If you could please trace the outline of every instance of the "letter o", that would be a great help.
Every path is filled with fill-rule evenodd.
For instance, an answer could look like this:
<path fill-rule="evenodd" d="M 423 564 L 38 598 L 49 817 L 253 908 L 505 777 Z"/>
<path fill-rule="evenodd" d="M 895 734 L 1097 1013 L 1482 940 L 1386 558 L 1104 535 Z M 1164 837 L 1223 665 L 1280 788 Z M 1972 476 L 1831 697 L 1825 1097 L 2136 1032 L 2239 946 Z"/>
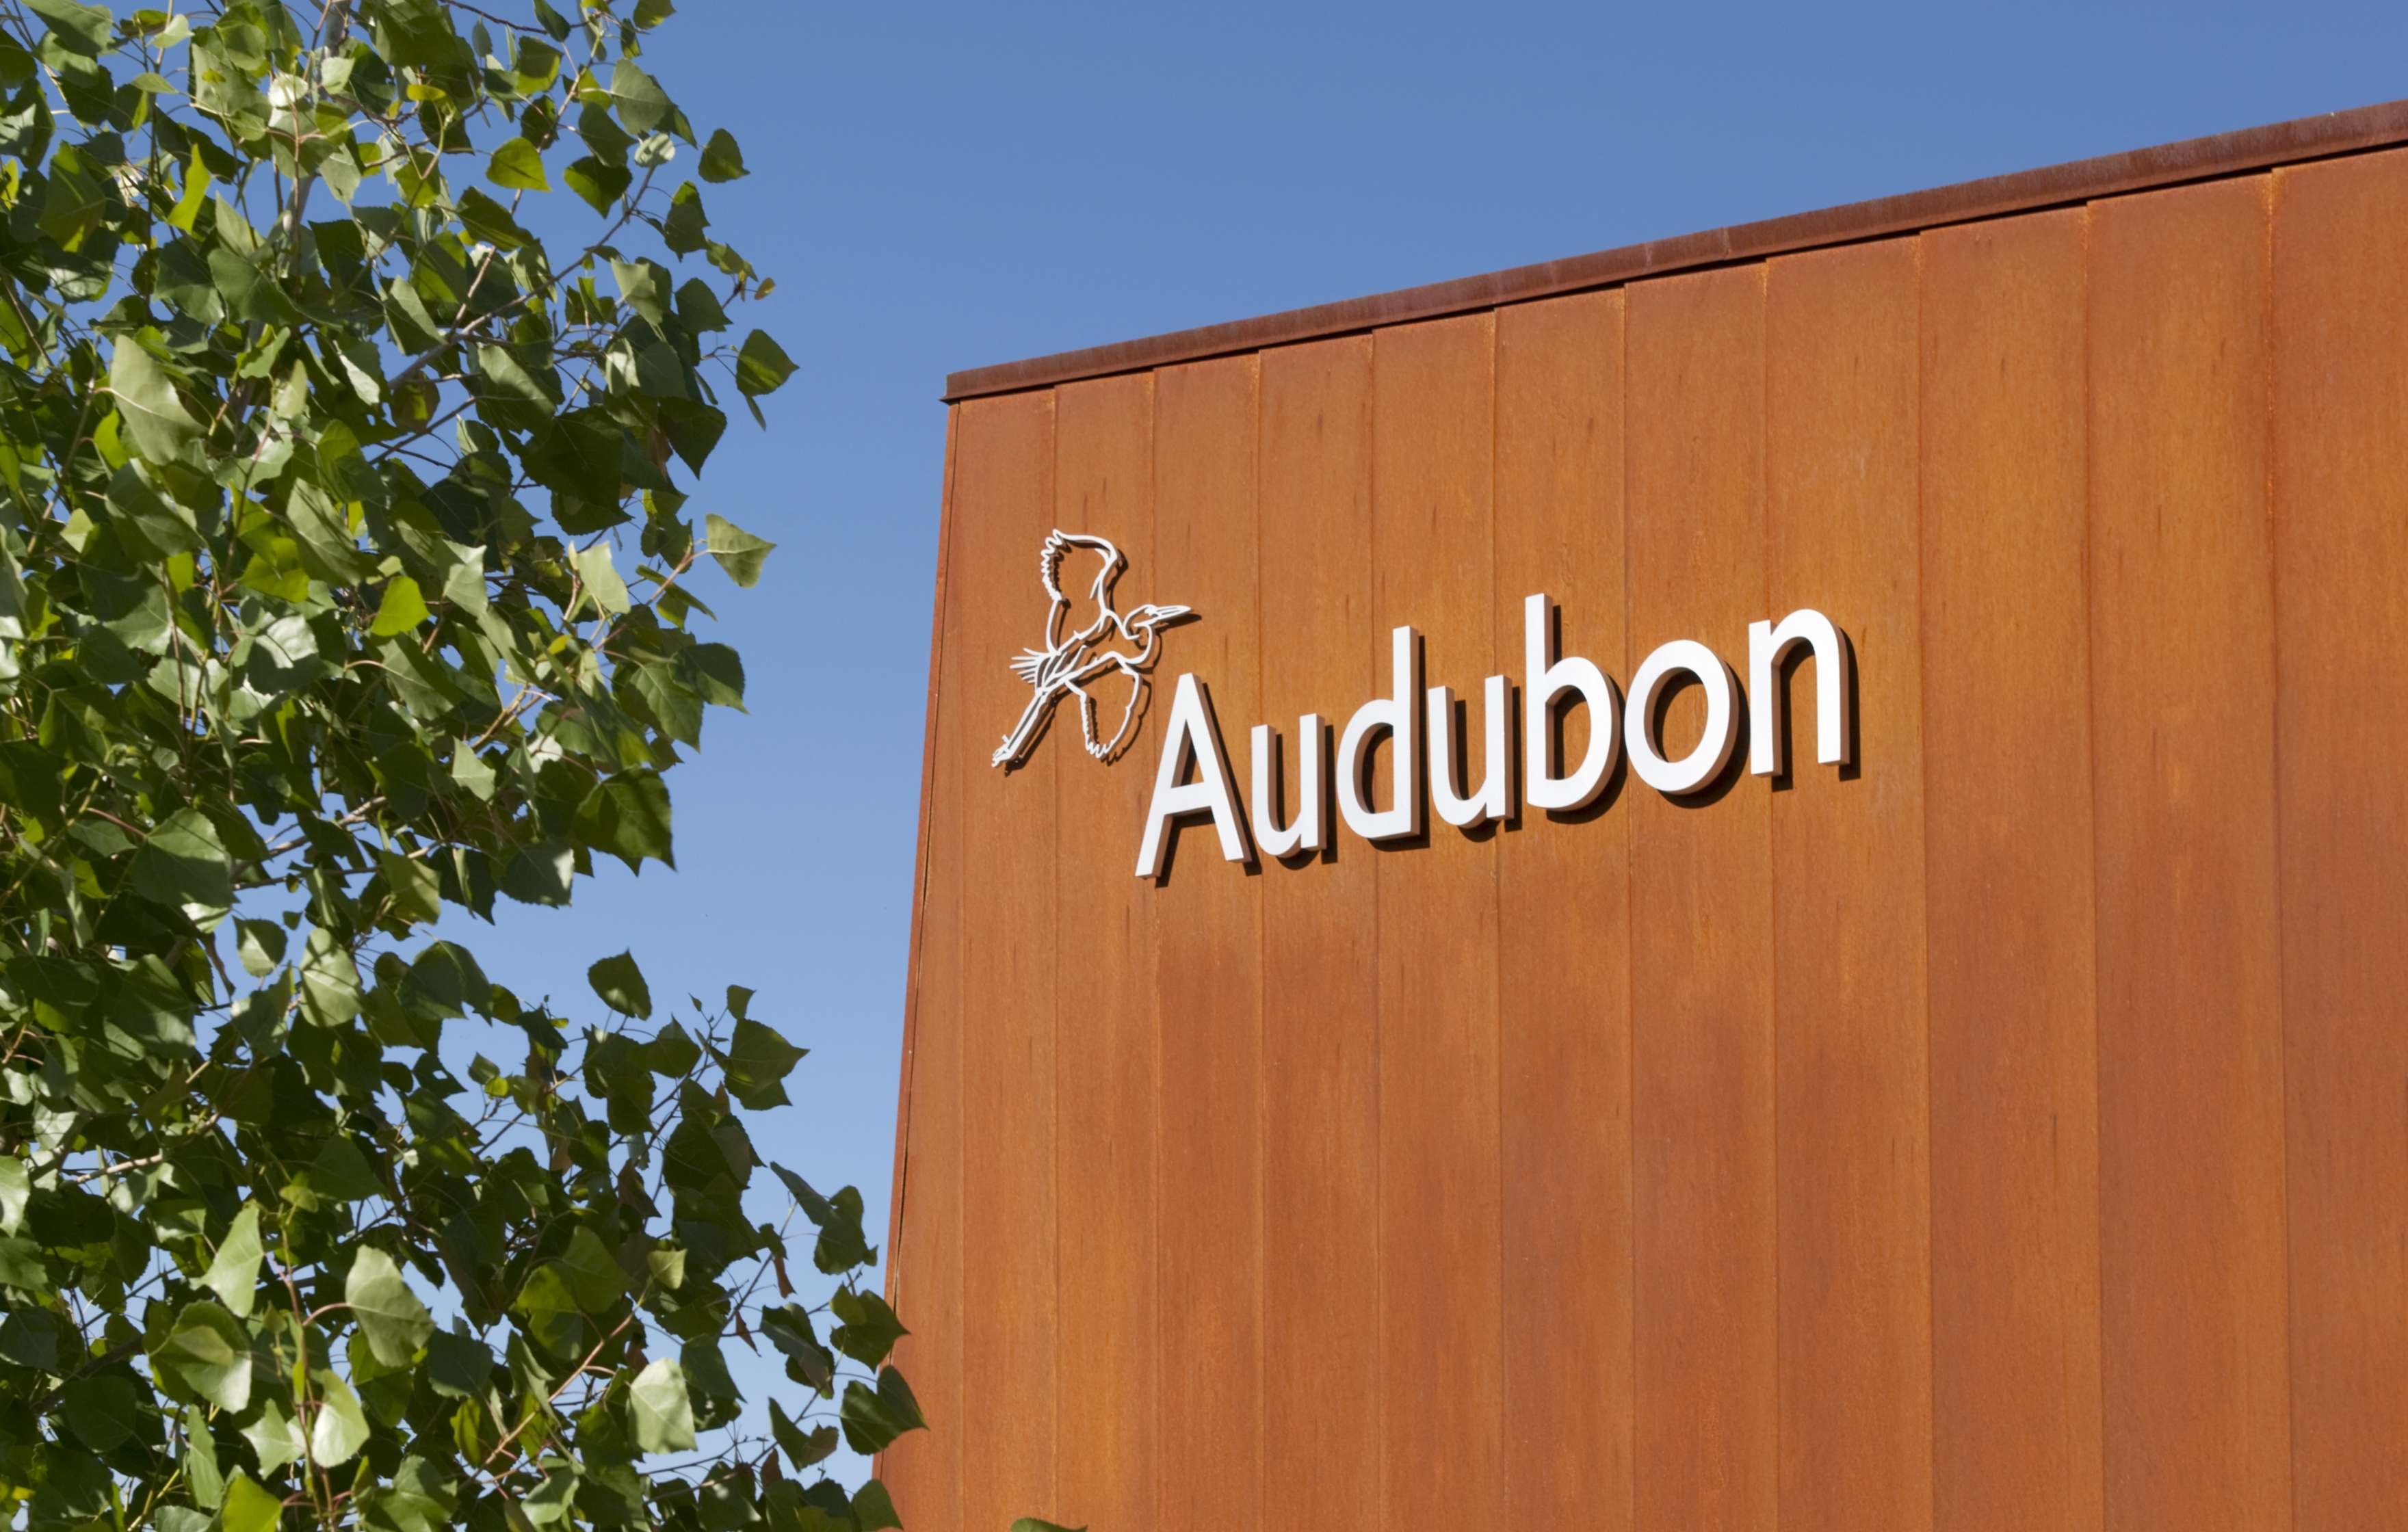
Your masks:
<path fill-rule="evenodd" d="M 1693 640 L 1674 640 L 1654 650 L 1632 679 L 1625 711 L 1625 744 L 1632 768 L 1644 783 L 1670 796 L 1696 791 L 1716 779 L 1727 765 L 1736 744 L 1736 678 L 1727 665 L 1706 645 Z M 1672 681 L 1684 675 L 1696 677 L 1704 691 L 1708 713 L 1700 740 L 1685 757 L 1669 762 L 1661 754 L 1653 722 L 1657 700 Z"/>

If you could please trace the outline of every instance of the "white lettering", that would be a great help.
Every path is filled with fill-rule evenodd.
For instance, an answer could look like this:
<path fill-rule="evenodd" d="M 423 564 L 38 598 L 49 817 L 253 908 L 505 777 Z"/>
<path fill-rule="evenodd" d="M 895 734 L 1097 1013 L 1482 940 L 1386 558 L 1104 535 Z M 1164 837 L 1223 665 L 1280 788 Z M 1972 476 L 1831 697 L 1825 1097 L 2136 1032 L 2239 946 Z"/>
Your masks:
<path fill-rule="evenodd" d="M 1780 775 L 1785 768 L 1787 691 L 1780 682 L 1778 669 L 1786 651 L 1801 642 L 1809 646 L 1813 661 L 1816 689 L 1817 764 L 1845 766 L 1854 752 L 1848 720 L 1853 710 L 1853 668 L 1847 637 L 1825 614 L 1811 609 L 1799 609 L 1776 624 L 1761 621 L 1750 624 L 1751 772 L 1756 775 Z"/>
<path fill-rule="evenodd" d="M 1467 796 L 1457 788 L 1454 728 L 1455 700 L 1451 688 L 1435 686 L 1427 691 L 1427 724 L 1431 794 L 1439 817 L 1450 825 L 1468 828 L 1487 821 L 1505 821 L 1512 815 L 1512 774 L 1510 751 L 1508 679 L 1500 675 L 1487 678 L 1484 688 L 1485 766 L 1480 789 Z"/>
<path fill-rule="evenodd" d="M 1169 851 L 1168 831 L 1174 819 L 1198 813 L 1210 814 L 1226 861 L 1252 864 L 1254 857 L 1236 802 L 1233 784 L 1207 691 L 1192 674 L 1182 674 L 1178 680 L 1137 866 L 1138 877 L 1160 878 Z M 1180 780 L 1192 759 L 1197 778 L 1194 782 L 1182 784 Z"/>
<path fill-rule="evenodd" d="M 1586 806 L 1601 792 L 1612 770 L 1618 733 L 1618 699 L 1612 680 L 1584 656 L 1554 657 L 1553 602 L 1542 593 L 1526 599 L 1526 685 L 1525 746 L 1526 800 L 1532 809 L 1571 811 Z M 1554 703 L 1570 693 L 1587 708 L 1589 740 L 1581 765 L 1567 776 L 1555 775 L 1561 746 L 1560 719 Z"/>
<path fill-rule="evenodd" d="M 1268 725 L 1254 725 L 1251 735 L 1252 823 L 1256 844 L 1273 859 L 1323 849 L 1328 843 L 1325 811 L 1328 790 L 1325 723 L 1317 714 L 1307 714 L 1298 721 L 1299 762 L 1297 811 L 1293 822 L 1283 828 L 1278 823 L 1281 791 L 1283 784 L 1279 737 Z"/>
<path fill-rule="evenodd" d="M 1420 647 L 1412 629 L 1406 625 L 1392 632 L 1392 695 L 1369 701 L 1350 718 L 1340 744 L 1337 762 L 1339 804 L 1347 826 L 1365 840 L 1378 841 L 1412 837 L 1422 829 L 1421 752 L 1415 701 L 1420 695 Z M 1392 804 L 1377 811 L 1363 801 L 1368 753 L 1375 736 L 1384 729 L 1391 736 Z"/>
<path fill-rule="evenodd" d="M 1728 762 L 1736 740 L 1735 694 L 1738 683 L 1728 666 L 1703 644 L 1691 640 L 1675 640 L 1662 645 L 1647 657 L 1633 679 L 1625 715 L 1625 741 L 1633 770 L 1650 786 L 1670 796 L 1694 792 L 1713 780 Z M 1702 736 L 1689 754 L 1675 762 L 1663 758 L 1653 717 L 1658 698 L 1679 676 L 1695 676 L 1706 696 L 1707 715 Z"/>

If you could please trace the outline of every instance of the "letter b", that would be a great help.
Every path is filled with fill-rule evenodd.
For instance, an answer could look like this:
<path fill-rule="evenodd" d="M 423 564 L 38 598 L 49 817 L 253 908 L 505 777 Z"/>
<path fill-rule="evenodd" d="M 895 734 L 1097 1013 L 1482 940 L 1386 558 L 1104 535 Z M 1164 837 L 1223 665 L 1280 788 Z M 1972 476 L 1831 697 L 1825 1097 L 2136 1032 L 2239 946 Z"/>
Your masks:
<path fill-rule="evenodd" d="M 1586 807 L 1602 791 L 1613 764 L 1619 732 L 1619 701 L 1613 683 L 1587 658 L 1577 656 L 1554 657 L 1553 623 L 1554 602 L 1541 593 L 1526 599 L 1525 798 L 1531 809 L 1567 810 Z M 1560 737 L 1555 701 L 1565 694 L 1575 694 L 1588 709 L 1589 737 L 1584 760 L 1568 775 L 1555 775 Z"/>

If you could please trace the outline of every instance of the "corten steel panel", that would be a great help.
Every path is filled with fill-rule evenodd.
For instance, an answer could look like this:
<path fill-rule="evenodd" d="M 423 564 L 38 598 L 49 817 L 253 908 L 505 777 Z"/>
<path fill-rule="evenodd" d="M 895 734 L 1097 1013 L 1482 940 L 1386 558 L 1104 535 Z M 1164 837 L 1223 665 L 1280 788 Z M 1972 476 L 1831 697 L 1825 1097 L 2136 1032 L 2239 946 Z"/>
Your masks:
<path fill-rule="evenodd" d="M 988 767 L 989 738 L 999 738 L 1022 707 L 1004 658 L 1039 638 L 1043 608 L 1028 601 L 1039 549 L 1054 518 L 1056 400 L 1047 393 L 979 402 L 962 411 L 951 538 L 950 596 L 966 613 L 948 669 L 971 723 L 961 734 L 963 874 L 958 922 L 962 1017 L 961 1237 L 962 1420 L 993 1424 L 958 1432 L 963 1525 L 1006 1525 L 1022 1508 L 1055 1502 L 1059 1249 L 1056 1169 L 1056 983 L 1080 969 L 1057 961 L 1055 777 L 1069 765 L 1089 764 L 1071 745 L 1076 728 L 1057 728 L 1024 769 L 1008 776 Z"/>
<path fill-rule="evenodd" d="M 1385 1525 L 1468 1525 L 1502 1501 L 1499 1096 L 1495 836 L 1465 836 L 1431 818 L 1426 841 L 1341 845 L 1340 856 L 1371 855 L 1378 870 L 1381 1294 Z M 1453 678 L 1470 697 L 1470 727 L 1485 730 L 1476 681 L 1492 672 L 1493 316 L 1485 314 L 1379 331 L 1373 345 L 1373 634 L 1411 624 L 1425 637 L 1430 676 Z M 1385 803 L 1400 772 L 1394 742 L 1381 752 L 1376 803 Z"/>
<path fill-rule="evenodd" d="M 2281 1009 L 2275 884 L 2272 620 L 2267 508 L 2269 177 L 2122 198 L 2097 208 L 2091 229 L 2089 338 L 2092 713 L 2097 851 L 2100 1230 L 2106 1502 L 2110 1527 L 2273 1528 L 2290 1525 Z"/>
<path fill-rule="evenodd" d="M 1260 879 L 1212 876 L 1211 849 L 1197 838 L 1186 842 L 1191 872 L 1155 890 L 1123 876 L 1125 886 L 1154 900 L 1159 932 L 1155 993 L 1166 1019 L 1159 1048 L 1162 1080 L 1178 1085 L 1155 1097 L 1160 1131 L 1161 1416 L 1163 1469 L 1155 1515 L 1127 1525 L 1215 1532 L 1234 1522 L 1261 1525 L 1261 1326 L 1262 1063 Z M 1255 519 L 1258 359 L 1240 357 L 1163 369 L 1157 376 L 1157 538 L 1146 586 L 1157 599 L 1196 607 L 1203 620 L 1173 630 L 1178 666 L 1207 677 L 1225 729 L 1260 714 Z M 1111 823 L 1114 858 L 1127 852 L 1125 814 Z"/>
<path fill-rule="evenodd" d="M 1545 833 L 1514 833 L 1499 839 L 1499 994 L 1501 1077 L 1506 1525 L 1627 1532 L 1632 1523 L 1632 1404 L 1628 815 L 1612 811 L 1622 790 L 1610 785 L 1607 796 Z M 1623 294 L 1606 291 L 1500 310 L 1497 344 L 1496 630 L 1507 673 L 1518 674 L 1526 594 L 1543 593 L 1559 602 L 1563 649 L 1627 677 L 1623 589 Z M 1581 761 L 1598 719 L 1572 707 L 1563 723 L 1562 756 Z"/>
<path fill-rule="evenodd" d="M 1379 1139 L 1377 902 L 1374 858 L 1357 845 L 1349 854 L 1266 866 L 1262 882 L 1264 1387 L 1264 1502 L 1296 1526 L 1380 1526 Z M 1379 685 L 1380 646 L 1359 641 L 1373 625 L 1371 529 L 1371 342 L 1353 336 L 1263 352 L 1259 437 L 1260 718 L 1286 737 L 1288 761 L 1297 759 L 1299 720 L 1310 714 L 1339 723 Z"/>
<path fill-rule="evenodd" d="M 1930 1104 L 1935 1525 L 1974 1532 L 2097 1532 L 2103 1524 L 2100 1383 L 2097 1069 L 2086 513 L 2085 213 L 2067 210 L 1947 230 L 1923 236 L 1920 481 Z"/>
<path fill-rule="evenodd" d="M 1737 760 L 1700 797 L 1680 802 L 1638 786 L 1621 807 L 1630 833 L 1638 1526 L 1644 1532 L 1771 1532 L 1776 1525 L 1778 1443 L 1773 961 L 1769 795 Z M 1764 607 L 1765 268 L 1760 264 L 1634 284 L 1628 294 L 1626 413 L 1627 631 L 1635 655 L 1679 638 L 1703 638 L 1725 656 L 1742 651 L 1746 625 Z M 1684 751 L 1701 732 L 1698 688 L 1674 698 L 1664 726 L 1668 754 Z"/>
<path fill-rule="evenodd" d="M 2287 1159 L 2294 1481 L 2300 1527 L 2360 1532 L 2408 1525 L 2408 1473 L 2401 1472 L 2408 1415 L 2408 1114 L 2400 1082 L 2408 1079 L 2408 804 L 2386 764 L 2408 759 L 2408 690 L 2401 682 L 2401 656 L 2408 651 L 2408 517 L 2401 511 L 2408 460 L 2408 153 L 2394 152 L 2276 173 L 2274 256 L 2274 548 Z"/>
<path fill-rule="evenodd" d="M 1023 1513 L 1111 1528 L 1529 1526 L 1958 1529 L 2395 1528 L 2408 1525 L 2408 824 L 2395 780 L 2408 735 L 2408 154 L 2387 150 L 2268 172 L 2269 159 L 2359 148 L 2397 113 L 2334 119 L 2029 184 L 1996 201 L 1893 199 L 1949 227 L 1826 220 L 1840 248 L 1756 260 L 1295 344 L 968 400 L 953 415 L 894 1248 L 907 1365 L 933 1422 L 883 1464 L 912 1526 L 999 1529 Z M 1189 825 L 1161 886 L 1130 876 L 1175 678 L 1207 683 L 1243 798 L 1253 724 L 1278 728 L 1293 773 L 1302 713 L 1337 727 L 1388 685 L 1387 627 L 1412 623 L 1477 739 L 1487 674 L 1523 680 L 1521 598 L 1560 601 L 1563 644 L 1622 680 L 1655 644 L 1697 637 L 1745 671 L 1748 622 L 1818 606 L 1854 637 L 1860 691 L 1856 766 L 1814 764 L 1812 661 L 1789 674 L 1791 766 L 1675 802 L 1622 775 L 1594 809 L 1376 849 L 1339 829 L 1331 852 L 1241 869 Z M 1029 695 L 1004 663 L 1042 635 L 1038 546 L 1070 521 L 1128 551 L 1120 603 L 1181 602 L 1201 615 L 1166 634 L 1155 707 L 1119 765 L 1091 760 L 1069 711 L 1015 773 L 987 760 Z M 1699 726 L 1694 692 L 1666 709 L 1675 753 Z"/>
<path fill-rule="evenodd" d="M 1770 613 L 1806 607 L 1845 611 L 1861 675 L 1859 766 L 1846 774 L 1815 766 L 1810 714 L 1793 723 L 1788 783 L 1771 795 L 1780 1288 L 1781 1525 L 1818 1532 L 1931 1526 L 1929 1193 L 1917 482 L 1919 260 L 1914 241 L 1892 240 L 1774 259 L 1769 269 L 1766 552 Z M 1819 679 L 1801 668 L 1789 684 L 1799 695 Z"/>
<path fill-rule="evenodd" d="M 1072 1524 L 1135 1525 L 1151 1515 L 1157 1478 L 1157 1232 L 1155 1195 L 1157 1066 L 1154 995 L 1156 904 L 1130 879 L 1096 879 L 1090 870 L 1122 856 L 1125 823 L 1144 811 L 1147 779 L 1141 767 L 1064 769 L 1091 765 L 1081 718 L 1062 708 L 1039 750 L 1055 763 L 1054 946 L 1060 977 L 1054 990 L 1058 1312 L 1055 1422 L 1060 1439 L 1081 1447 L 1057 1456 L 1055 1503 Z M 1068 383 L 1056 394 L 1053 516 L 1050 524 L 1110 538 L 1131 564 L 1122 590 L 1123 606 L 1156 596 L 1153 442 L 1154 378 L 1141 374 Z M 1096 738 L 1108 747 L 1123 709 L 1113 688 L 1096 685 Z M 1035 544 L 1024 570 L 999 586 L 1031 588 Z M 1074 556 L 1063 566 L 1070 580 L 1087 572 Z M 1115 1380 L 1109 1391 L 1089 1386 L 1097 1373 Z M 1023 641 L 1039 642 L 1033 624 Z"/>

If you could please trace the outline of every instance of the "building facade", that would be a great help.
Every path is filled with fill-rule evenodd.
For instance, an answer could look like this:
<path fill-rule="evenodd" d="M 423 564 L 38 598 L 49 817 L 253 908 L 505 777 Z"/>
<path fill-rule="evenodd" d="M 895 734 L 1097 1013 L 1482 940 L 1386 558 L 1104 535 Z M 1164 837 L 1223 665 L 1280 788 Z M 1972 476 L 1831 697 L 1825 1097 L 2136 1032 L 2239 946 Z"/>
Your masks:
<path fill-rule="evenodd" d="M 953 378 L 890 1277 L 909 1372 L 931 1423 L 882 1465 L 913 1529 L 1001 1532 L 1017 1514 L 1120 1528 L 2172 1529 L 2408 1528 L 2408 105 L 2374 108 Z"/>

